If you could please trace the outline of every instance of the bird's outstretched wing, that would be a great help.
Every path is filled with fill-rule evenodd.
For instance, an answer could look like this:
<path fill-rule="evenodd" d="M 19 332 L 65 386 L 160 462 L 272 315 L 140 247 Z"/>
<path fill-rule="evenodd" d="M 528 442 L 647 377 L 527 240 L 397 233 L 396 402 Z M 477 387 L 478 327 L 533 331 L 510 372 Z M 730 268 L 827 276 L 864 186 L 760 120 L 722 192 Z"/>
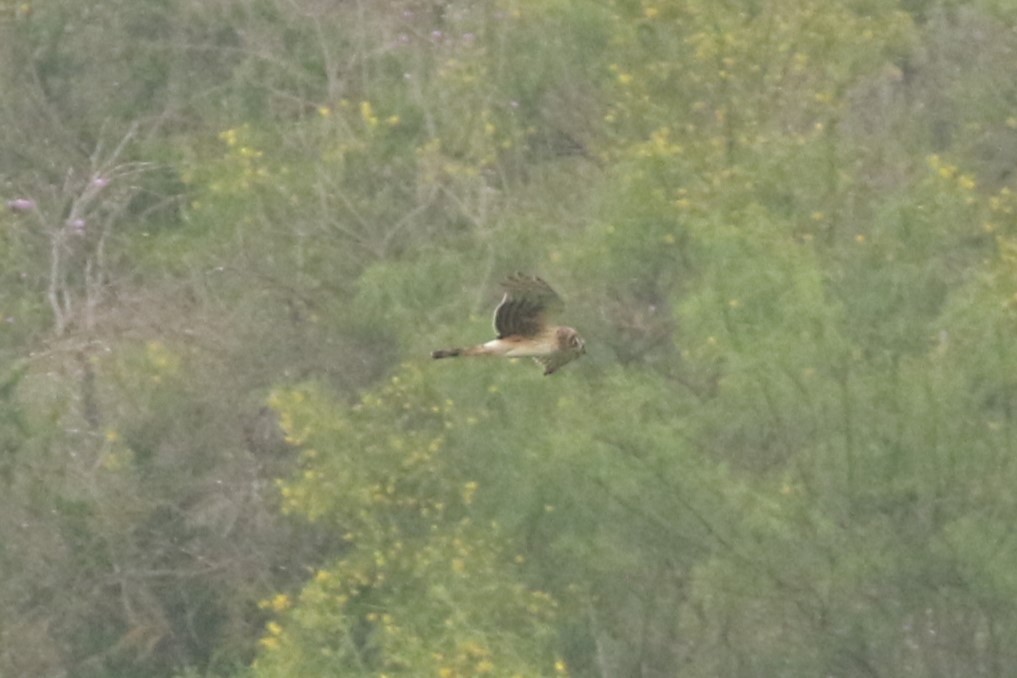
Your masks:
<path fill-rule="evenodd" d="M 573 360 L 576 356 L 569 352 L 563 351 L 559 351 L 555 353 L 545 356 L 536 357 L 533 359 L 544 368 L 544 375 L 547 376 L 553 374 L 562 366 Z"/>
<path fill-rule="evenodd" d="M 564 306 L 562 299 L 543 279 L 518 273 L 507 278 L 502 284 L 506 294 L 494 312 L 494 327 L 499 339 L 511 336 L 533 337 L 542 333 L 547 325 L 547 315 L 559 312 Z"/>

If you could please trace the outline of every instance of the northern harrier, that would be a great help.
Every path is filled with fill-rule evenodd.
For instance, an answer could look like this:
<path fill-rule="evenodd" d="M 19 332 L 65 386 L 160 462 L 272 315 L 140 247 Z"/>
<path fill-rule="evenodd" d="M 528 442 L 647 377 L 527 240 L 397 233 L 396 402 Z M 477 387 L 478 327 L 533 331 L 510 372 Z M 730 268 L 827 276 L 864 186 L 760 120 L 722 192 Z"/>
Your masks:
<path fill-rule="evenodd" d="M 494 327 L 498 338 L 483 344 L 470 347 L 445 349 L 431 352 L 434 359 L 464 356 L 532 357 L 543 366 L 545 375 L 550 375 L 567 363 L 585 354 L 585 343 L 574 328 L 549 324 L 547 318 L 563 309 L 564 304 L 556 292 L 542 279 L 517 273 L 501 283 L 506 293 L 494 312 Z"/>

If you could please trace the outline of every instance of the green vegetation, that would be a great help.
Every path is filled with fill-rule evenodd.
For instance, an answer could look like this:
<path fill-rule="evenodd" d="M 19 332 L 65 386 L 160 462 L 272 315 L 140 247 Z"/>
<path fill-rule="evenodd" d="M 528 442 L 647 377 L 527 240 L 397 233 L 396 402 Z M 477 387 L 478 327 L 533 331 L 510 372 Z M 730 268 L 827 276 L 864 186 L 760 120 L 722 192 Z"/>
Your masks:
<path fill-rule="evenodd" d="M 263 0 L 0 1 L 0 386 L 0 676 L 199 678 L 558 676 L 1007 676 L 1017 662 L 1017 498 L 1017 79 L 1017 11 L 994 0 L 477 0 L 468 2 Z M 430 361 L 431 348 L 486 339 L 501 277 L 518 270 L 545 276 L 568 300 L 567 320 L 586 337 L 588 356 L 546 379 L 535 366 L 499 361 Z"/>

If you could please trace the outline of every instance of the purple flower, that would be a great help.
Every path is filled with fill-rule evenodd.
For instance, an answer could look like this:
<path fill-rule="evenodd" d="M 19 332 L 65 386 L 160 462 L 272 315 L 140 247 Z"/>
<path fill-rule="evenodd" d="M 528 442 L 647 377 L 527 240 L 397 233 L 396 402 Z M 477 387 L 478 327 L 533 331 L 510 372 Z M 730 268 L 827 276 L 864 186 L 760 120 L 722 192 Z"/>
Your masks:
<path fill-rule="evenodd" d="M 81 218 L 76 218 L 67 222 L 67 224 L 75 235 L 84 235 L 86 227 L 86 221 Z"/>
<path fill-rule="evenodd" d="M 99 175 L 92 179 L 92 185 L 97 188 L 101 189 L 105 187 L 109 184 L 109 179 L 100 175 Z"/>
<path fill-rule="evenodd" d="M 436 29 L 431 32 L 431 38 L 436 41 L 441 41 L 443 37 L 443 35 L 442 31 Z"/>
<path fill-rule="evenodd" d="M 410 38 L 408 34 L 404 33 L 400 33 L 397 37 L 398 44 L 403 45 L 409 44 Z"/>
<path fill-rule="evenodd" d="M 14 212 L 25 212 L 30 211 L 36 208 L 36 204 L 35 201 L 28 198 L 16 198 L 7 202 L 7 205 L 10 210 Z"/>
<path fill-rule="evenodd" d="M 411 10 L 407 9 L 402 11 L 402 18 L 408 20 L 413 18 L 415 13 Z"/>
<path fill-rule="evenodd" d="M 475 40 L 475 34 L 471 32 L 467 32 L 461 36 L 463 43 L 468 45 L 473 43 Z"/>

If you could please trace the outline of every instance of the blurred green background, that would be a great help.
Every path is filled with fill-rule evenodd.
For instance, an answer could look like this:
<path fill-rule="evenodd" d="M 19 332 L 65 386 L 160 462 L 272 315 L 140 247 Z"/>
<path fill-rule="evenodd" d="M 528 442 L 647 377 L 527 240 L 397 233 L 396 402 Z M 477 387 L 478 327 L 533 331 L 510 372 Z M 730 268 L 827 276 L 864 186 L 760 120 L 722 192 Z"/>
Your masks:
<path fill-rule="evenodd" d="M 0 426 L 0 676 L 71 678 L 512 677 L 1011 676 L 1017 661 L 1017 216 L 1017 7 L 998 0 L 109 0 L 0 2 Z M 530 362 L 429 360 L 431 349 L 489 339 L 500 279 L 516 270 L 544 276 L 569 303 L 563 319 L 586 337 L 588 356 L 546 379 Z"/>

